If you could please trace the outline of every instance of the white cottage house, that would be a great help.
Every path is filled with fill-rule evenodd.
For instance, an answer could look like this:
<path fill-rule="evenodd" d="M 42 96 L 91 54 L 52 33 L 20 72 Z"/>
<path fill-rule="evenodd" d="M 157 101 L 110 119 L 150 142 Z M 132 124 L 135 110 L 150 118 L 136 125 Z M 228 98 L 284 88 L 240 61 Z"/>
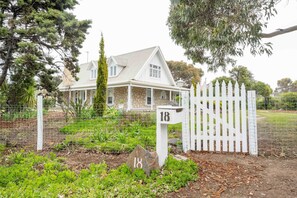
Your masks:
<path fill-rule="evenodd" d="M 107 60 L 108 66 L 108 84 L 107 105 L 117 108 L 122 108 L 127 111 L 134 110 L 155 110 L 156 106 L 172 104 L 178 102 L 176 99 L 181 91 L 188 91 L 188 89 L 177 86 L 168 67 L 159 46 L 144 49 L 116 56 L 112 56 Z M 93 104 L 96 89 L 97 69 L 97 60 L 80 65 L 80 71 L 77 76 L 78 76 L 79 80 L 75 81 L 68 70 L 64 71 L 63 81 L 59 86 L 59 90 L 64 93 L 64 98 L 70 102 L 70 100 L 76 101 L 79 98 L 91 105 Z"/>

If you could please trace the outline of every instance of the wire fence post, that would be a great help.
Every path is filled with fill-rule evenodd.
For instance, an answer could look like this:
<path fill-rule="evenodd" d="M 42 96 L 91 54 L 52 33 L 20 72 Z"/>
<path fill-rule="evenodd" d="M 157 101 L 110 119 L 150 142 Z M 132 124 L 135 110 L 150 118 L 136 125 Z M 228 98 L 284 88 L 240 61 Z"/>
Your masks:
<path fill-rule="evenodd" d="M 40 94 L 37 98 L 37 151 L 39 151 L 43 149 L 43 98 Z"/>
<path fill-rule="evenodd" d="M 257 129 L 256 110 L 256 92 L 254 91 L 248 91 L 248 116 L 249 142 L 249 151 L 250 155 L 254 155 L 257 156 L 258 154 L 258 146 L 257 133 Z"/>

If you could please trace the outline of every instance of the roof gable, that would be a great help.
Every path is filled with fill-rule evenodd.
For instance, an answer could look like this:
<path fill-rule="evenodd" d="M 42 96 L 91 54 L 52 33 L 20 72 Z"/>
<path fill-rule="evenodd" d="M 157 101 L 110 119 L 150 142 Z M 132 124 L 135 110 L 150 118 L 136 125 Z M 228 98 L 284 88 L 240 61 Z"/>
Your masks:
<path fill-rule="evenodd" d="M 176 86 L 176 85 L 170 70 L 159 47 L 156 47 L 152 54 L 151 55 L 147 60 L 146 62 L 138 72 L 136 76 L 135 77 L 136 80 L 153 81 L 174 86 Z M 147 78 L 148 76 L 148 75 L 150 64 L 156 64 L 159 66 L 161 66 L 161 70 L 162 76 L 161 74 L 161 79 L 156 79 L 150 78 L 152 79 Z"/>

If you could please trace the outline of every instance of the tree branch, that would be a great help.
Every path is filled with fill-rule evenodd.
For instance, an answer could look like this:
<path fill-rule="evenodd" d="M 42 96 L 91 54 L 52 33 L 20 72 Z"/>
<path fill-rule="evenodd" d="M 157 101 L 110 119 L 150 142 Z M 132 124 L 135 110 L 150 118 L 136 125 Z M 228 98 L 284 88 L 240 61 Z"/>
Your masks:
<path fill-rule="evenodd" d="M 269 33 L 262 33 L 261 36 L 263 38 L 270 38 L 280 35 L 295 31 L 297 30 L 297 25 L 294 26 L 293 26 L 283 29 L 278 29 L 277 31 Z"/>

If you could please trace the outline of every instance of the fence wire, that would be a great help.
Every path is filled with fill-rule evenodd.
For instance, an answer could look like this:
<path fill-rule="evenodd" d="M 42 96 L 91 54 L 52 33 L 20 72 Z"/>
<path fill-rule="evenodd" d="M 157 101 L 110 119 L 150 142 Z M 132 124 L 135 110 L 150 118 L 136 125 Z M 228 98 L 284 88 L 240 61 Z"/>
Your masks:
<path fill-rule="evenodd" d="M 124 151 L 130 151 L 135 145 L 140 144 L 146 147 L 153 148 L 155 145 L 155 125 L 156 117 L 155 112 L 122 112 L 109 107 L 103 116 L 99 118 L 91 108 L 84 108 L 68 111 L 59 107 L 43 109 L 44 129 L 44 148 L 55 149 L 64 149 L 72 145 L 82 146 L 88 149 L 102 149 L 113 152 Z M 257 109 L 257 115 L 258 145 L 259 155 L 264 156 L 297 158 L 297 103 L 290 104 L 290 109 L 282 109 L 280 104 L 271 105 L 269 109 Z M 13 147 L 36 150 L 37 134 L 37 113 L 36 108 L 28 108 L 16 106 L 0 107 L 0 143 L 8 147 Z M 168 135 L 172 138 L 181 138 L 181 125 L 170 126 L 171 133 Z"/>

